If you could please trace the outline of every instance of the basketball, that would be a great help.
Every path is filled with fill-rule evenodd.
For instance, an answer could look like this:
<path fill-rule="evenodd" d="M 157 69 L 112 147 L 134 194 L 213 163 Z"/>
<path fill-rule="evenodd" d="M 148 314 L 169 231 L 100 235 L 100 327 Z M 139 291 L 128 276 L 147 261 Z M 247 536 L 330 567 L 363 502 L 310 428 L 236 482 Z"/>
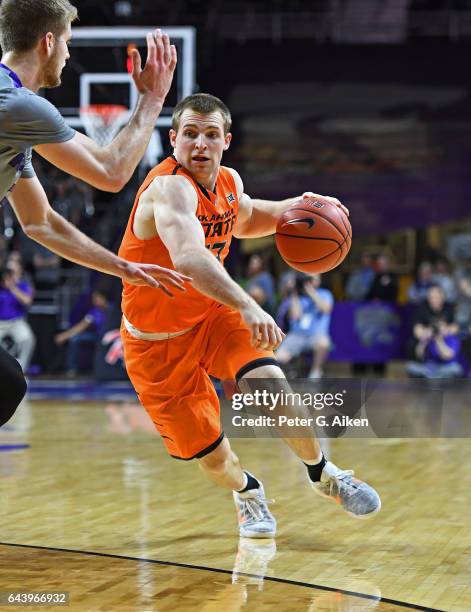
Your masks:
<path fill-rule="evenodd" d="M 350 250 L 352 234 L 351 225 L 347 216 L 341 209 L 327 199 L 319 196 L 300 199 L 284 212 L 278 220 L 275 239 L 277 248 L 281 256 L 290 267 L 306 273 L 323 273 L 333 269 L 343 261 Z"/>

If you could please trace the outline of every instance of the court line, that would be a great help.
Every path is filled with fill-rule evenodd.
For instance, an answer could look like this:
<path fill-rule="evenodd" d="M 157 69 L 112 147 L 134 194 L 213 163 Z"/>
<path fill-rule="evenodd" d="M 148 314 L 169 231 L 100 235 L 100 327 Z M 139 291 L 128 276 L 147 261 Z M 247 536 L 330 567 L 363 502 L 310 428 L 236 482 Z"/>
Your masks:
<path fill-rule="evenodd" d="M 102 557 L 135 561 L 182 568 L 199 570 L 232 575 L 234 570 L 229 570 L 207 566 L 195 565 L 169 561 L 158 560 L 108 553 L 53 547 L 12 543 L 4 542 L 0 542 L 0 546 L 5 546 L 27 548 L 92 556 Z M 254 578 L 258 578 L 263 580 L 307 588 L 330 592 L 335 592 L 354 597 L 386 603 L 397 606 L 402 606 L 409 609 L 420 610 L 426 612 L 446 612 L 446 611 L 392 599 L 350 591 L 338 588 L 282 578 L 238 572 L 238 575 Z"/>

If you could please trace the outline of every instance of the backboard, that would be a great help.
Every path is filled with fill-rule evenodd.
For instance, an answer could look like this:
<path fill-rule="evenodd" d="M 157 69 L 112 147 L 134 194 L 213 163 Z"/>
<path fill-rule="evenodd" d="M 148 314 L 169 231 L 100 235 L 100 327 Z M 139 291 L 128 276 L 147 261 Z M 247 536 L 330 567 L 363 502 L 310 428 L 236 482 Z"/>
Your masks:
<path fill-rule="evenodd" d="M 135 45 L 139 50 L 144 65 L 147 53 L 146 34 L 154 30 L 155 26 L 143 27 L 73 27 L 69 61 L 62 74 L 62 84 L 59 88 L 46 90 L 43 93 L 59 110 L 69 125 L 75 128 L 83 128 L 79 112 L 80 107 L 96 104 L 120 104 L 132 109 L 136 103 L 138 94 L 131 77 L 127 70 L 128 45 Z M 160 127 L 170 126 L 172 110 L 178 101 L 195 91 L 195 29 L 191 27 L 161 28 L 169 35 L 172 43 L 177 46 L 178 62 L 172 86 L 166 100 L 165 106 L 157 122 Z"/>

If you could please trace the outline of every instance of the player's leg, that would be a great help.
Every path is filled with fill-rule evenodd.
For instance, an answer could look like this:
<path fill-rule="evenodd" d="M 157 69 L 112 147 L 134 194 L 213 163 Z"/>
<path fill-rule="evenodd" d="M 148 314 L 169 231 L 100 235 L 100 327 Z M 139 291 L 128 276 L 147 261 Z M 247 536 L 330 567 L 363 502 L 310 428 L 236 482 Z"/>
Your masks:
<path fill-rule="evenodd" d="M 309 378 L 317 379 L 322 377 L 323 373 L 323 366 L 330 350 L 331 345 L 329 337 L 323 334 L 316 334 L 313 339 L 313 360 L 309 374 Z"/>
<path fill-rule="evenodd" d="M 286 443 L 303 462 L 308 465 L 317 465 L 322 461 L 323 453 L 319 441 L 313 434 L 311 428 L 306 428 L 305 437 L 283 438 Z M 255 389 L 253 383 L 248 385 L 247 380 L 252 379 L 277 379 L 279 382 L 279 390 L 283 390 L 287 393 L 291 392 L 291 388 L 283 372 L 279 366 L 275 365 L 265 365 L 260 367 L 256 367 L 246 370 L 241 377 L 237 380 L 240 390 L 244 393 L 252 393 Z M 250 368 L 250 364 L 247 364 L 246 368 Z"/>
<path fill-rule="evenodd" d="M 246 485 L 247 478 L 240 465 L 239 459 L 233 451 L 227 438 L 224 438 L 221 442 L 218 447 L 205 456 L 198 459 L 199 466 L 203 473 L 211 480 L 221 487 L 232 490 L 242 490 Z"/>
<path fill-rule="evenodd" d="M 242 470 L 238 457 L 233 451 L 227 438 L 223 438 L 220 444 L 208 454 L 198 459 L 199 467 L 207 477 L 221 487 L 232 490 L 238 516 L 239 532 L 242 537 L 261 538 L 274 537 L 276 532 L 276 521 L 268 509 L 264 491 L 263 484 L 249 472 Z"/>
<path fill-rule="evenodd" d="M 286 437 L 284 440 L 297 456 L 305 463 L 310 481 L 315 491 L 320 495 L 331 499 L 343 507 L 345 511 L 357 518 L 365 518 L 380 510 L 381 506 L 380 498 L 374 489 L 365 483 L 353 477 L 353 471 L 340 469 L 331 462 L 326 460 L 323 454 L 318 440 L 313 430 L 307 427 L 305 437 L 293 438 Z M 241 372 L 237 379 L 240 390 L 244 393 L 253 393 L 258 386 L 263 387 L 263 383 L 257 384 L 253 379 L 270 379 L 270 390 L 274 391 L 277 387 L 286 392 L 290 388 L 281 369 L 274 365 L 265 365 L 251 368 L 249 363 Z M 297 406 L 299 412 L 305 410 L 303 406 Z"/>
<path fill-rule="evenodd" d="M 0 426 L 4 425 L 13 415 L 21 402 L 26 392 L 27 384 L 22 370 L 17 360 L 10 356 L 7 352 L 0 348 Z"/>

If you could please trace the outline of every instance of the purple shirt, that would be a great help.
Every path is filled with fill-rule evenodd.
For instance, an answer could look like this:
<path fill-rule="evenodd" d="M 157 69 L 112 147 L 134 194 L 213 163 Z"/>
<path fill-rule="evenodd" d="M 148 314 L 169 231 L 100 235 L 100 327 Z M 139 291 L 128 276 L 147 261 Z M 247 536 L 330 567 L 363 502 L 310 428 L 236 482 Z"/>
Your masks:
<path fill-rule="evenodd" d="M 107 314 L 107 310 L 108 309 L 96 306 L 93 306 L 87 313 L 84 318 L 88 322 L 91 324 L 91 331 L 95 332 L 97 335 L 101 335 L 104 330 Z"/>
<path fill-rule="evenodd" d="M 24 317 L 27 311 L 27 307 L 21 303 L 9 289 L 5 288 L 0 288 L 0 321 L 12 320 Z M 32 295 L 32 287 L 25 281 L 19 281 L 15 286 L 29 295 Z"/>
<path fill-rule="evenodd" d="M 450 359 L 446 360 L 441 357 L 439 350 L 434 339 L 429 342 L 426 349 L 426 359 L 438 363 L 449 363 L 453 362 L 457 360 L 457 356 L 460 348 L 460 341 L 457 335 L 448 335 L 444 337 L 445 344 L 455 353 Z"/>

